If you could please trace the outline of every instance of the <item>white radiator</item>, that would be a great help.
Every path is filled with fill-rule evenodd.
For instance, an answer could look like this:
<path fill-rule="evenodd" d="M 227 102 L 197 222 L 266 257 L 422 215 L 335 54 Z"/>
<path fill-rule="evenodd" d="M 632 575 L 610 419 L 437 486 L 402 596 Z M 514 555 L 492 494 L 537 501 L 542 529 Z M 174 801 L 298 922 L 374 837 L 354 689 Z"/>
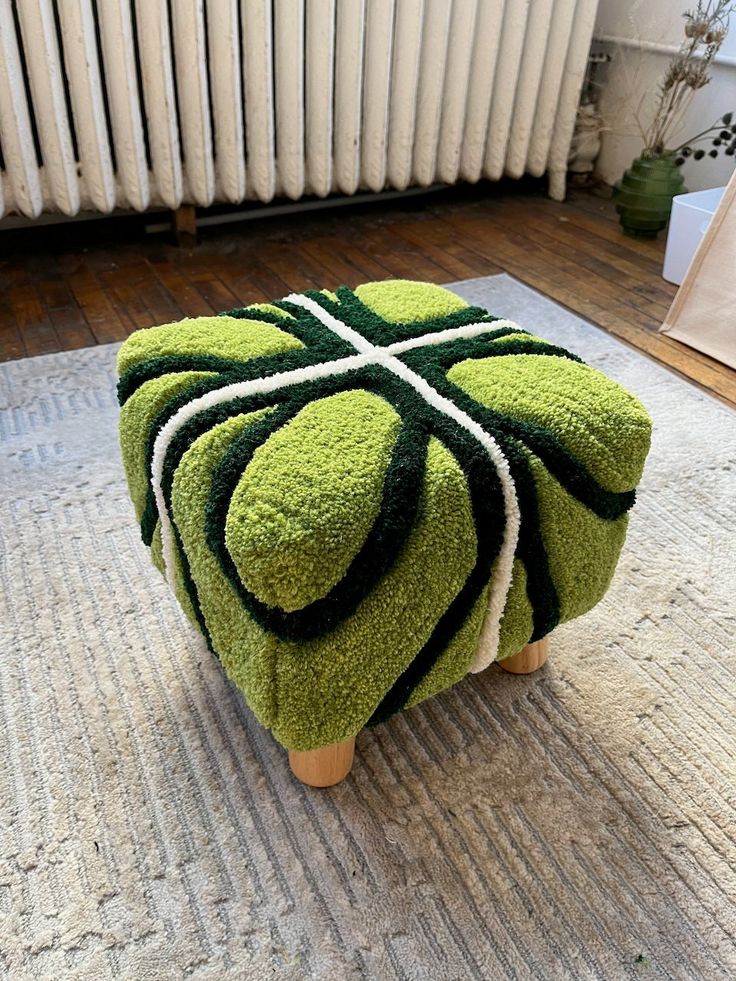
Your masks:
<path fill-rule="evenodd" d="M 185 0 L 0 0 L 0 214 L 92 211 L 232 202 L 394 188 L 548 172 L 552 197 L 563 197 L 566 163 L 598 0 Z"/>

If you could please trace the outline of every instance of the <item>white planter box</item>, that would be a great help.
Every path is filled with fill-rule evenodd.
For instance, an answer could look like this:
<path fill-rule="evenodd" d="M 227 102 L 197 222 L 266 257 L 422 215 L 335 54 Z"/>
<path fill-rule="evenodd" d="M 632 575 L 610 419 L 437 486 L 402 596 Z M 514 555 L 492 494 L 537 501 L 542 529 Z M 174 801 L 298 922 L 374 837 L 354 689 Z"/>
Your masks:
<path fill-rule="evenodd" d="M 725 191 L 725 186 L 674 196 L 670 220 L 663 271 L 663 278 L 676 285 L 681 285 L 692 259 Z"/>

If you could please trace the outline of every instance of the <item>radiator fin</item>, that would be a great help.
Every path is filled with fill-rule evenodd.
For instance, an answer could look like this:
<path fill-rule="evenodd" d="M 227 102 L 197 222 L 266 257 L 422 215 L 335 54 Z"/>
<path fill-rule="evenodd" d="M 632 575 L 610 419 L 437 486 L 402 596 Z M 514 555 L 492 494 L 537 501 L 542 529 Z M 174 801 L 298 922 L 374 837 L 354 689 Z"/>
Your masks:
<path fill-rule="evenodd" d="M 474 41 L 472 46 L 464 136 L 461 149 L 460 174 L 462 179 L 473 182 L 480 180 L 483 165 L 499 47 L 503 24 L 503 5 L 493 0 L 479 0 Z"/>
<path fill-rule="evenodd" d="M 173 66 L 173 57 L 167 0 L 136 0 L 137 33 L 144 93 L 144 105 L 151 157 L 152 183 L 157 190 L 160 203 L 175 209 L 182 202 L 183 186 L 179 124 Z"/>
<path fill-rule="evenodd" d="M 74 215 L 80 208 L 79 184 L 65 93 L 59 43 L 51 0 L 26 0 L 17 6 L 28 75 L 35 113 L 49 199 L 53 208 L 67 215 Z"/>
<path fill-rule="evenodd" d="M 333 76 L 335 57 L 335 0 L 322 0 L 321 4 L 308 3 L 306 10 L 306 85 L 305 104 L 306 120 L 305 125 L 307 182 L 311 192 L 321 197 L 327 196 L 332 190 L 333 104 Z"/>
<path fill-rule="evenodd" d="M 131 6 L 127 3 L 102 3 L 97 5 L 102 45 L 102 52 L 110 111 L 118 178 L 123 198 L 129 207 L 144 211 L 150 204 L 150 192 L 141 100 L 138 85 L 136 57 L 137 51 L 133 31 Z"/>
<path fill-rule="evenodd" d="M 244 77 L 248 188 L 254 197 L 263 202 L 271 201 L 276 191 L 273 74 L 273 30 L 271 4 L 270 0 L 241 0 L 243 43 L 243 58 L 242 62 Z"/>
<path fill-rule="evenodd" d="M 344 195 L 357 192 L 360 180 L 360 135 L 363 80 L 365 13 L 365 0 L 354 0 L 348 4 L 342 2 L 337 5 L 336 59 L 335 82 L 335 136 L 334 143 L 335 165 L 335 189 Z"/>
<path fill-rule="evenodd" d="M 212 112 L 214 123 L 215 174 L 215 198 L 235 203 L 242 201 L 246 194 L 245 137 L 242 93 L 240 20 L 237 0 L 208 0 L 206 9 L 207 15 L 208 57 Z"/>
<path fill-rule="evenodd" d="M 395 40 L 393 49 L 392 82 L 390 101 L 387 167 L 387 178 L 389 186 L 402 190 L 411 184 L 416 115 L 416 94 L 418 90 L 424 7 L 424 0 L 404 0 L 397 4 L 395 24 Z"/>
<path fill-rule="evenodd" d="M 442 102 L 449 35 L 451 5 L 441 0 L 426 0 L 422 49 L 420 59 L 419 84 L 417 99 L 416 133 L 414 151 L 414 182 L 423 187 L 433 183 L 435 178 L 442 109 Z"/>
<path fill-rule="evenodd" d="M 35 218 L 41 214 L 44 206 L 39 167 L 36 152 L 17 35 L 10 0 L 0 0 L 0 145 L 3 155 L 4 169 L 2 184 L 2 207 L 9 211 L 11 201 L 16 210 L 26 217 Z"/>

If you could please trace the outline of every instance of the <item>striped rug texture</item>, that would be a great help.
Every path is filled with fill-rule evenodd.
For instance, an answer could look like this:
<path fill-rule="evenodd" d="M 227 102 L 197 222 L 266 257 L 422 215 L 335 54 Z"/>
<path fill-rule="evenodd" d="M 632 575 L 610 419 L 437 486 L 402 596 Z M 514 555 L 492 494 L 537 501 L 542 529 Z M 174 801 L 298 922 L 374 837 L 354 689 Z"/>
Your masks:
<path fill-rule="evenodd" d="M 655 440 L 615 584 L 596 611 L 554 632 L 551 660 L 537 676 L 510 677 L 495 666 L 389 723 L 359 735 L 354 773 L 339 787 L 321 793 L 299 786 L 289 774 L 284 751 L 261 729 L 200 643 L 147 558 L 128 501 L 117 452 L 112 346 L 0 365 L 1 626 L 0 717 L 0 973 L 10 978 L 261 979 L 731 978 L 736 976 L 735 725 L 736 666 L 734 656 L 736 417 L 721 404 L 506 276 L 454 284 L 463 297 L 577 352 L 637 393 L 654 417 Z"/>

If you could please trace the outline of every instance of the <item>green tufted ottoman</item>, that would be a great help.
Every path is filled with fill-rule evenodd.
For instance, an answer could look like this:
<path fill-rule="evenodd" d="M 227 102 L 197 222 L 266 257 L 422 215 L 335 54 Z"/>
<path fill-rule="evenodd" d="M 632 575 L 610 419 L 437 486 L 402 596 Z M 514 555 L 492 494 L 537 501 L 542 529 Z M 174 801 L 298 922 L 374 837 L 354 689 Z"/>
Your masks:
<path fill-rule="evenodd" d="M 355 734 L 364 726 L 378 723 L 497 661 L 520 674 L 544 663 L 548 635 L 555 625 L 585 613 L 602 597 L 612 577 L 650 441 L 650 419 L 636 398 L 575 356 L 428 283 L 388 281 L 307 294 L 135 332 L 118 352 L 121 446 L 130 492 L 145 543 L 185 610 L 259 719 L 290 751 L 291 768 L 306 782 L 322 786 L 339 781 L 350 769 Z"/>

